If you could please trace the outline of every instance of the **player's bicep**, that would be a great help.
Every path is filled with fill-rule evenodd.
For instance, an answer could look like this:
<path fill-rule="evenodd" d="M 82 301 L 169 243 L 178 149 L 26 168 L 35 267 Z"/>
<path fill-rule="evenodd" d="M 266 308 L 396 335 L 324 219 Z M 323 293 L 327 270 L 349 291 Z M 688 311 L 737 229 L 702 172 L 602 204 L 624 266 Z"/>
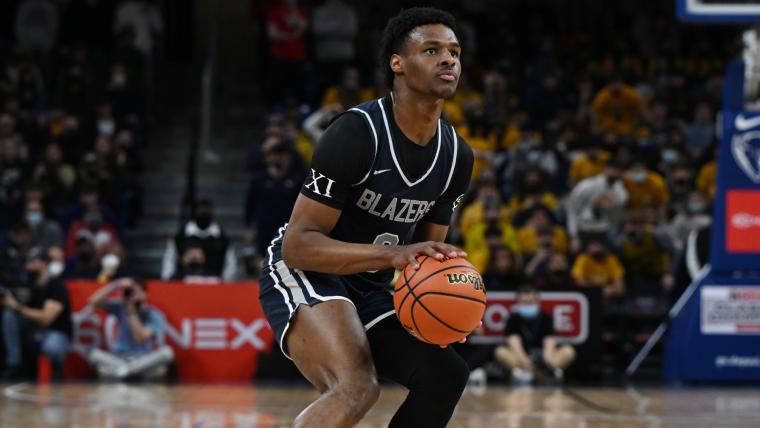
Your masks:
<path fill-rule="evenodd" d="M 328 205 L 308 197 L 304 194 L 300 194 L 295 203 L 288 226 L 288 233 L 298 231 L 302 232 L 307 231 L 316 231 L 325 234 L 329 234 L 332 230 L 340 217 L 342 210 Z"/>

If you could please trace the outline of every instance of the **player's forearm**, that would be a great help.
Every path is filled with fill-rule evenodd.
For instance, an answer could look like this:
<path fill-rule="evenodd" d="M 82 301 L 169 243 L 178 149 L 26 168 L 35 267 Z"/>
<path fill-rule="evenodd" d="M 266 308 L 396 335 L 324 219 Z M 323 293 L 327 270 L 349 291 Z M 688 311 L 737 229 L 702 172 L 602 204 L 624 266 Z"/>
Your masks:
<path fill-rule="evenodd" d="M 293 231 L 289 229 L 285 235 L 282 247 L 283 259 L 288 267 L 304 270 L 326 273 L 344 275 L 390 268 L 392 264 L 393 253 L 390 247 L 381 245 L 348 243 L 334 239 L 318 231 Z"/>

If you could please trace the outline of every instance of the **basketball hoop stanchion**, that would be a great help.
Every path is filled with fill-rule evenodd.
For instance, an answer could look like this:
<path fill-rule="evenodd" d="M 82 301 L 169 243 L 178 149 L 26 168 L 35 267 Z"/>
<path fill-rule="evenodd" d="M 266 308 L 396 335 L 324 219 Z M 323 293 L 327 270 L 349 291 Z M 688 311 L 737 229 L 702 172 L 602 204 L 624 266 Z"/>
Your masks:
<path fill-rule="evenodd" d="M 661 322 L 649 338 L 645 344 L 628 366 L 625 371 L 626 376 L 630 377 L 633 376 L 641 364 L 665 333 L 671 321 L 675 319 L 680 313 L 686 303 L 691 297 L 698 287 L 703 278 L 705 278 L 710 271 L 710 264 L 706 264 L 699 271 L 697 275 L 669 311 L 667 319 Z"/>
<path fill-rule="evenodd" d="M 709 263 L 693 276 L 694 280 L 671 310 L 666 321 L 660 325 L 625 371 L 628 376 L 633 375 L 648 353 L 667 330 L 662 370 L 664 379 L 672 381 L 760 381 L 760 30 L 750 26 L 741 36 L 744 47 L 741 57 L 730 61 L 726 68 L 721 112 L 718 125 L 719 135 L 716 188 L 713 204 L 713 220 L 709 238 Z M 701 22 L 731 22 L 748 26 L 760 24 L 760 4 L 739 3 L 717 0 L 676 0 L 680 19 Z"/>

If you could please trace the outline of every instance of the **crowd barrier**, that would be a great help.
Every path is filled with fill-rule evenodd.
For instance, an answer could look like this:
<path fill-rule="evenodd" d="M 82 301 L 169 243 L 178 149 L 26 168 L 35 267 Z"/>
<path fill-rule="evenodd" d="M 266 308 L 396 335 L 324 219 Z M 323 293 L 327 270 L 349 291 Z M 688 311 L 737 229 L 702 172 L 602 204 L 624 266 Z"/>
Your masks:
<path fill-rule="evenodd" d="M 182 382 L 250 381 L 256 375 L 258 354 L 272 351 L 274 344 L 273 334 L 267 323 L 258 299 L 258 283 L 254 281 L 228 283 L 213 285 L 199 285 L 168 281 L 147 281 L 149 302 L 164 313 L 167 320 L 166 332 L 158 339 L 174 349 L 176 361 L 177 375 Z M 541 294 L 541 309 L 553 315 L 555 331 L 559 340 L 576 346 L 581 361 L 599 351 L 599 290 L 581 290 L 574 291 L 546 291 Z M 92 281 L 68 281 L 68 285 L 75 327 L 72 356 L 67 361 L 66 374 L 67 378 L 91 378 L 92 371 L 85 359 L 88 350 L 94 347 L 110 349 L 115 340 L 116 319 L 87 305 L 90 295 L 102 285 Z M 516 297 L 514 292 L 488 292 L 488 302 L 484 317 L 483 334 L 469 339 L 473 344 L 493 344 L 502 342 L 505 326 Z"/>

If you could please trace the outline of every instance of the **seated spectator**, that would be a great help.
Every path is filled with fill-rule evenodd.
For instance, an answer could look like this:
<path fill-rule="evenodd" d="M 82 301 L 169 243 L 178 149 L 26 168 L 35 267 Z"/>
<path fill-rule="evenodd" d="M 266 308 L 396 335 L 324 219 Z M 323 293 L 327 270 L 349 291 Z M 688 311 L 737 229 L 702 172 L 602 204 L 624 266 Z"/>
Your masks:
<path fill-rule="evenodd" d="M 110 247 L 119 243 L 119 239 L 115 227 L 111 224 L 105 222 L 100 212 L 96 211 L 87 211 L 84 215 L 81 221 L 74 222 L 70 227 L 67 235 L 67 239 L 65 251 L 67 255 L 75 254 L 76 248 L 76 242 L 79 237 L 90 235 L 94 244 L 97 252 Z"/>
<path fill-rule="evenodd" d="M 524 284 L 526 279 L 519 265 L 515 255 L 510 249 L 502 244 L 499 244 L 489 249 L 490 257 L 486 268 L 483 272 L 483 278 L 486 289 L 491 291 L 514 290 L 521 284 Z"/>
<path fill-rule="evenodd" d="M 270 241 L 276 237 L 279 228 L 288 221 L 292 209 L 301 187 L 306 177 L 306 172 L 301 166 L 300 162 L 294 162 L 292 149 L 284 140 L 278 143 L 266 146 L 264 157 L 265 169 L 253 175 L 250 182 L 246 196 L 245 205 L 245 225 L 253 233 L 253 242 L 257 247 L 259 254 L 265 254 Z"/>
<path fill-rule="evenodd" d="M 571 248 L 573 252 L 578 252 L 582 246 L 582 238 L 589 235 L 612 234 L 618 230 L 623 210 L 628 200 L 628 192 L 620 179 L 621 173 L 621 166 L 613 158 L 605 166 L 603 173 L 580 181 L 572 190 L 567 201 L 567 226 L 568 232 L 571 237 Z"/>
<path fill-rule="evenodd" d="M 190 244 L 201 243 L 206 258 L 207 274 L 220 277 L 224 280 L 230 280 L 235 277 L 237 261 L 232 247 L 220 224 L 213 220 L 213 206 L 211 201 L 203 199 L 197 202 L 194 207 L 194 217 L 185 223 L 177 234 L 167 243 L 167 247 L 163 255 L 161 277 L 163 279 L 170 279 L 179 266 L 180 256 Z"/>
<path fill-rule="evenodd" d="M 119 234 L 120 239 L 122 235 L 118 219 L 112 210 L 106 204 L 101 202 L 97 186 L 90 183 L 83 183 L 80 189 L 79 196 L 79 200 L 69 207 L 59 221 L 63 229 L 68 231 L 73 223 L 84 219 L 85 214 L 89 212 L 99 212 L 101 216 L 103 223 L 114 226 Z"/>
<path fill-rule="evenodd" d="M 62 251 L 53 251 L 53 253 L 62 255 L 64 240 L 63 232 L 57 223 L 46 218 L 42 204 L 36 200 L 31 200 L 25 204 L 24 221 L 29 225 L 32 235 L 31 246 L 42 248 L 46 253 L 50 254 L 50 249 L 58 249 Z M 56 259 L 56 261 L 62 261 L 62 259 Z"/>
<path fill-rule="evenodd" d="M 484 209 L 482 221 L 470 227 L 467 233 L 463 235 L 464 243 L 464 248 L 468 255 L 468 259 L 479 272 L 484 271 L 490 258 L 490 248 L 494 247 L 498 245 L 503 245 L 510 249 L 515 255 L 520 254 L 520 249 L 516 233 L 510 222 L 500 218 L 500 208 L 497 199 L 489 199 Z"/>
<path fill-rule="evenodd" d="M 561 226 L 555 224 L 552 213 L 543 205 L 538 205 L 526 211 L 527 221 L 523 227 L 518 230 L 517 235 L 521 250 L 523 254 L 533 254 L 541 247 L 548 244 L 549 248 L 556 252 L 567 252 L 569 244 L 567 234 Z M 519 222 L 516 218 L 514 223 L 518 224 Z"/>
<path fill-rule="evenodd" d="M 495 359 L 506 370 L 511 371 L 514 380 L 522 382 L 530 382 L 535 377 L 553 376 L 556 380 L 561 380 L 564 375 L 564 371 L 575 359 L 575 350 L 570 344 L 558 345 L 554 333 L 554 325 L 552 316 L 540 309 L 540 297 L 537 290 L 529 286 L 523 286 L 517 292 L 517 303 L 510 314 L 506 327 L 506 339 L 505 344 L 497 347 L 495 351 Z"/>
<path fill-rule="evenodd" d="M 75 250 L 72 252 L 67 252 L 67 259 L 66 263 L 65 276 L 72 279 L 93 279 L 98 277 L 101 269 L 100 262 L 95 244 L 93 235 L 82 229 L 75 238 Z"/>
<path fill-rule="evenodd" d="M 701 167 L 698 173 L 696 180 L 696 187 L 700 192 L 708 197 L 711 202 L 714 199 L 716 190 L 717 178 L 717 161 L 712 160 Z"/>
<path fill-rule="evenodd" d="M 647 221 L 645 214 L 640 212 L 631 212 L 626 220 L 619 244 L 621 261 L 626 267 L 626 294 L 630 296 L 651 296 L 659 293 L 659 285 L 669 266 L 671 257 L 668 247 L 668 237 L 661 234 L 656 234 L 653 225 Z"/>
<path fill-rule="evenodd" d="M 195 243 L 189 243 L 186 248 L 181 257 L 180 266 L 174 274 L 171 279 L 176 280 L 180 280 L 187 283 L 196 283 L 215 284 L 221 281 L 220 276 L 210 275 L 207 271 L 206 260 L 202 245 L 199 242 Z"/>
<path fill-rule="evenodd" d="M 31 227 L 25 222 L 18 222 L 10 230 L 9 239 L 2 248 L 0 255 L 0 285 L 20 284 L 25 282 L 26 278 L 24 269 L 25 259 L 29 250 L 30 250 L 33 237 Z"/>
<path fill-rule="evenodd" d="M 166 325 L 166 319 L 162 312 L 148 303 L 147 291 L 144 284 L 132 278 L 121 278 L 102 287 L 90 296 L 89 303 L 96 308 L 103 310 L 117 319 L 118 329 L 113 350 L 108 351 L 95 348 L 91 350 L 88 356 L 90 363 L 95 365 L 98 373 L 102 378 L 111 379 L 142 378 L 157 379 L 164 377 L 167 371 L 167 366 L 175 359 L 172 349 L 163 343 Z M 118 292 L 118 296 L 108 299 L 113 292 Z"/>
<path fill-rule="evenodd" d="M 361 93 L 359 69 L 353 67 L 348 67 L 343 70 L 341 80 L 339 84 L 328 88 L 325 92 L 322 99 L 321 106 L 324 107 L 333 104 L 339 104 L 343 110 L 347 109 L 359 104 L 361 101 L 360 91 Z"/>
<path fill-rule="evenodd" d="M 672 218 L 667 227 L 668 232 L 671 238 L 671 244 L 675 250 L 679 251 L 683 249 L 687 238 L 692 231 L 697 231 L 710 225 L 712 220 L 709 200 L 700 192 L 696 190 L 690 193 L 685 209 L 679 212 Z"/>
<path fill-rule="evenodd" d="M 610 154 L 602 148 L 601 144 L 595 143 L 584 152 L 579 155 L 572 161 L 569 172 L 572 186 L 576 184 L 582 180 L 596 175 L 602 173 L 606 162 L 610 159 Z"/>
<path fill-rule="evenodd" d="M 687 201 L 693 189 L 693 167 L 687 163 L 681 163 L 673 167 L 667 177 L 668 190 L 671 196 L 668 208 L 668 216 L 669 218 L 678 213 L 687 210 Z"/>
<path fill-rule="evenodd" d="M 457 127 L 457 132 L 468 144 L 473 149 L 474 160 L 472 172 L 472 177 L 480 177 L 483 171 L 489 168 L 493 158 L 498 148 L 498 143 L 496 134 L 490 125 L 485 120 L 485 116 L 482 104 L 478 103 L 472 103 L 464 106 L 464 123 Z"/>
<path fill-rule="evenodd" d="M 31 181 L 35 183 L 43 188 L 46 195 L 49 195 L 54 209 L 54 214 L 61 214 L 57 211 L 62 209 L 70 203 L 74 195 L 73 193 L 77 178 L 76 171 L 72 166 L 64 162 L 62 147 L 56 143 L 51 143 L 46 147 L 43 160 L 37 164 L 32 173 Z"/>
<path fill-rule="evenodd" d="M 497 187 L 492 173 L 488 170 L 475 184 L 475 199 L 468 205 L 463 208 L 459 223 L 459 233 L 463 236 L 469 233 L 472 227 L 482 222 L 485 209 L 485 206 L 490 206 L 497 205 L 499 210 L 499 220 L 505 222 L 510 222 L 510 214 L 508 208 L 501 201 L 498 188 Z"/>
<path fill-rule="evenodd" d="M 710 106 L 706 101 L 695 105 L 693 121 L 684 128 L 685 140 L 686 146 L 693 159 L 699 158 L 705 150 L 709 149 L 715 137 L 715 122 L 713 113 Z"/>
<path fill-rule="evenodd" d="M 543 269 L 538 270 L 533 276 L 533 283 L 536 288 L 546 290 L 564 290 L 569 288 L 574 285 L 569 272 L 569 264 L 567 255 L 563 253 L 552 253 L 548 258 Z"/>
<path fill-rule="evenodd" d="M 610 83 L 597 93 L 592 104 L 592 115 L 595 131 L 599 133 L 610 132 L 619 135 L 631 134 L 642 112 L 642 101 L 635 88 L 624 83 L 620 76 L 614 76 Z"/>
<path fill-rule="evenodd" d="M 10 137 L 6 138 L 0 138 L 0 229 L 8 227 L 13 224 L 21 207 L 23 180 L 27 173 L 27 165 L 26 161 L 22 156 L 22 148 L 21 144 L 16 137 Z M 0 120 L 9 119 L 10 123 L 15 123 L 11 117 L 7 115 L 3 115 Z M 13 125 L 7 125 L 11 130 L 7 132 L 12 132 Z"/>
<path fill-rule="evenodd" d="M 574 282 L 581 287 L 601 287 L 604 297 L 612 297 L 621 296 L 625 290 L 625 284 L 624 279 L 625 271 L 618 257 L 610 253 L 604 240 L 605 239 L 595 238 L 590 240 L 585 251 L 577 257 L 571 270 L 571 274 Z"/>
<path fill-rule="evenodd" d="M 54 379 L 62 379 L 62 370 L 65 357 L 68 352 L 73 329 L 67 288 L 60 278 L 51 278 L 48 272 L 46 253 L 40 249 L 32 249 L 26 259 L 25 267 L 27 280 L 25 284 L 3 291 L 2 299 L 4 308 L 2 316 L 2 329 L 5 348 L 5 370 L 3 378 L 6 381 L 17 379 L 21 374 L 22 366 L 22 351 L 25 343 L 39 349 L 52 362 Z M 28 356 L 27 360 L 36 361 Z"/>
<path fill-rule="evenodd" d="M 552 212 L 557 209 L 558 202 L 555 196 L 550 192 L 546 190 L 545 184 L 546 180 L 541 171 L 534 168 L 530 168 L 523 173 L 517 180 L 518 185 L 516 191 L 509 200 L 508 205 L 509 210 L 515 218 L 516 226 L 522 226 L 522 223 L 517 223 L 520 213 L 528 210 L 539 205 L 547 208 Z"/>
<path fill-rule="evenodd" d="M 640 159 L 634 161 L 628 169 L 623 179 L 624 184 L 628 193 L 628 201 L 627 208 L 630 210 L 650 210 L 656 214 L 656 218 L 658 222 L 665 221 L 667 208 L 670 198 L 664 178 L 659 174 L 653 171 L 647 169 L 646 164 Z"/>

